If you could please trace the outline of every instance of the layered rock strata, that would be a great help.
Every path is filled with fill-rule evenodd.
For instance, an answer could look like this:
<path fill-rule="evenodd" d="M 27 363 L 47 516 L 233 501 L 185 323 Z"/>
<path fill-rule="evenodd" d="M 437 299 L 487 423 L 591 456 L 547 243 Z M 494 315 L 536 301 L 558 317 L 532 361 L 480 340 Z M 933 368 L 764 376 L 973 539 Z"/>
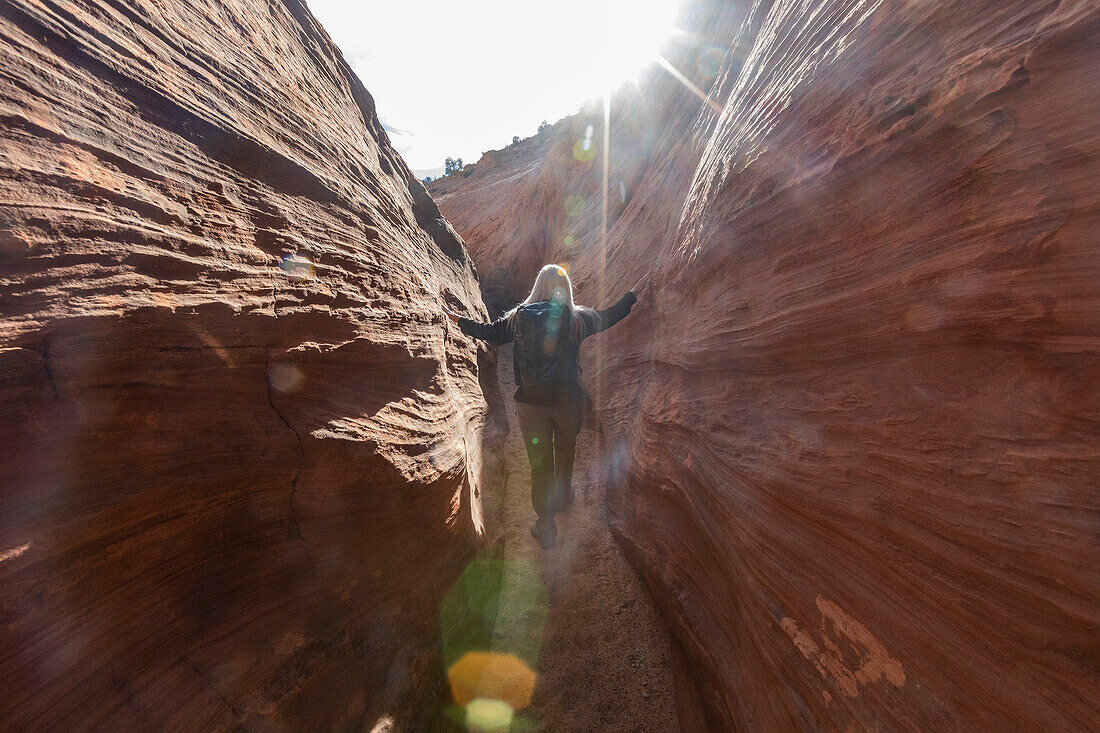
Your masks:
<path fill-rule="evenodd" d="M 488 465 L 481 448 L 490 428 L 472 342 L 443 323 L 439 300 L 476 315 L 485 313 L 465 247 L 389 143 L 370 97 L 303 3 L 244 0 L 180 3 L 6 2 L 0 5 L 0 373 L 0 436 L 6 455 L 0 481 L 0 726 L 3 730 L 292 728 L 369 730 L 381 720 L 416 729 L 440 692 L 437 601 L 468 557 L 483 523 L 480 495 Z"/>
<path fill-rule="evenodd" d="M 586 346 L 585 375 L 619 451 L 609 467 L 622 480 L 610 506 L 612 528 L 656 595 L 677 642 L 682 725 L 689 730 L 1087 730 L 1097 722 L 1100 613 L 1098 456 L 1100 345 L 1100 215 L 1098 101 L 1100 8 L 1093 2 L 903 2 L 756 2 L 740 26 L 711 25 L 698 50 L 722 42 L 729 53 L 705 105 L 642 86 L 653 126 L 631 179 L 612 142 L 610 229 L 602 242 L 598 214 L 572 215 L 567 203 L 600 191 L 599 149 L 590 164 L 572 153 L 593 118 L 566 120 L 558 137 L 510 165 L 478 165 L 468 181 L 439 190 L 441 209 L 466 238 L 491 292 L 517 298 L 542 261 L 568 260 L 585 304 L 608 303 L 648 268 L 655 267 L 655 290 L 622 325 Z M 577 237 L 554 221 L 585 221 Z M 690 82 L 705 87 L 695 67 L 679 66 Z"/>

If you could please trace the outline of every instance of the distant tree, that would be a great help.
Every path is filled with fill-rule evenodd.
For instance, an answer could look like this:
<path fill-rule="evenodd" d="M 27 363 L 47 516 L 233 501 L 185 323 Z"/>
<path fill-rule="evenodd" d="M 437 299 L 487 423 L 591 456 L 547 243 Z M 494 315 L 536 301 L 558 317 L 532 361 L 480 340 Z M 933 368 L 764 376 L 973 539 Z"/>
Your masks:
<path fill-rule="evenodd" d="M 454 172 L 455 168 L 455 160 L 448 156 L 445 160 L 444 175 L 449 175 Z"/>
<path fill-rule="evenodd" d="M 426 176 L 422 179 L 422 183 L 426 185 L 430 183 L 432 180 L 431 176 Z"/>
<path fill-rule="evenodd" d="M 513 136 L 512 140 L 512 144 L 515 145 L 520 143 L 520 138 L 517 134 L 517 136 Z"/>
<path fill-rule="evenodd" d="M 538 134 L 541 135 L 550 127 L 550 125 L 547 120 L 543 120 L 538 127 Z"/>
<path fill-rule="evenodd" d="M 454 163 L 454 171 L 457 172 L 463 170 L 464 164 L 461 158 L 457 158 Z"/>

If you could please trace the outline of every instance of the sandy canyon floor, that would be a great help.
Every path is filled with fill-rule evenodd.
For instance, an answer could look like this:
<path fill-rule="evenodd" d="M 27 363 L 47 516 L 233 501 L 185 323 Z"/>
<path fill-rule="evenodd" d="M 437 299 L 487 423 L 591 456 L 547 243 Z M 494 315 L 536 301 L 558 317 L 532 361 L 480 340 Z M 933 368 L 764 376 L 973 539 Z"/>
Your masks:
<path fill-rule="evenodd" d="M 604 443 L 602 436 L 585 429 L 578 438 L 574 482 L 576 501 L 558 517 L 558 542 L 550 552 L 539 548 L 528 532 L 534 516 L 530 500 L 530 471 L 514 408 L 511 347 L 501 347 L 498 368 L 501 398 L 508 405 L 510 430 L 505 446 L 507 471 L 502 525 L 488 528 L 507 565 L 530 568 L 545 588 L 545 618 L 536 668 L 537 678 L 532 704 L 517 713 L 519 729 L 546 731 L 587 730 L 666 732 L 679 730 L 675 711 L 667 631 L 650 596 L 612 538 L 606 520 L 606 480 Z M 533 612 L 519 577 L 511 586 L 506 575 L 502 590 L 501 615 Z M 511 626 L 509 618 L 498 620 L 500 630 Z"/>

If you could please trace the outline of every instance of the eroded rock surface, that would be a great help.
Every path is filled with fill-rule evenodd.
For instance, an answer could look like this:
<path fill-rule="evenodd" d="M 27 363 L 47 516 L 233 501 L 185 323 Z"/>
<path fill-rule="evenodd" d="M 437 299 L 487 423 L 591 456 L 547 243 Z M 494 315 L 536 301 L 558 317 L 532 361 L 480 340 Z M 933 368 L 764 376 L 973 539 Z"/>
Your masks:
<path fill-rule="evenodd" d="M 683 729 L 1085 730 L 1099 720 L 1100 542 L 1096 533 L 1100 351 L 1100 211 L 1097 68 L 1100 9 L 1095 2 L 777 2 L 755 2 L 745 18 L 701 25 L 701 50 L 675 58 L 692 82 L 706 87 L 699 62 L 707 43 L 727 46 L 725 65 L 708 92 L 718 109 L 691 102 L 690 93 L 642 86 L 648 118 L 613 112 L 612 139 L 635 119 L 637 162 L 612 150 L 610 230 L 605 246 L 599 236 L 600 157 L 587 163 L 573 151 L 599 112 L 564 121 L 558 136 L 531 150 L 497 151 L 467 179 L 433 183 L 442 210 L 465 237 L 493 295 L 520 297 L 543 261 L 568 260 L 585 304 L 609 303 L 653 264 L 657 289 L 623 324 L 586 347 L 586 380 L 621 447 L 622 488 L 611 503 L 613 529 L 657 596 L 676 639 Z"/>
<path fill-rule="evenodd" d="M 489 429 L 472 343 L 443 323 L 438 301 L 483 315 L 476 277 L 462 243 L 389 143 L 368 94 L 302 3 L 232 0 L 225 2 L 20 2 L 0 4 L 0 374 L 0 438 L 5 448 L 0 499 L 0 729 L 13 730 L 266 728 L 370 730 L 385 715 L 404 728 L 417 729 L 440 692 L 436 601 L 469 555 L 481 526 L 482 440 Z"/>

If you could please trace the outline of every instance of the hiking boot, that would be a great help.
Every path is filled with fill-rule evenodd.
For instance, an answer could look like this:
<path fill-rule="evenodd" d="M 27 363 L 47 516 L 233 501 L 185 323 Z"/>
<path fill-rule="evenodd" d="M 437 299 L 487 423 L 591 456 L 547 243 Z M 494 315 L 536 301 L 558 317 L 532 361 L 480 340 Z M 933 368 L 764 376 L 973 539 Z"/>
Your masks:
<path fill-rule="evenodd" d="M 546 519 L 540 518 L 532 525 L 530 532 L 542 549 L 547 550 L 551 549 L 554 545 L 557 532 L 556 524 L 553 518 Z"/>

